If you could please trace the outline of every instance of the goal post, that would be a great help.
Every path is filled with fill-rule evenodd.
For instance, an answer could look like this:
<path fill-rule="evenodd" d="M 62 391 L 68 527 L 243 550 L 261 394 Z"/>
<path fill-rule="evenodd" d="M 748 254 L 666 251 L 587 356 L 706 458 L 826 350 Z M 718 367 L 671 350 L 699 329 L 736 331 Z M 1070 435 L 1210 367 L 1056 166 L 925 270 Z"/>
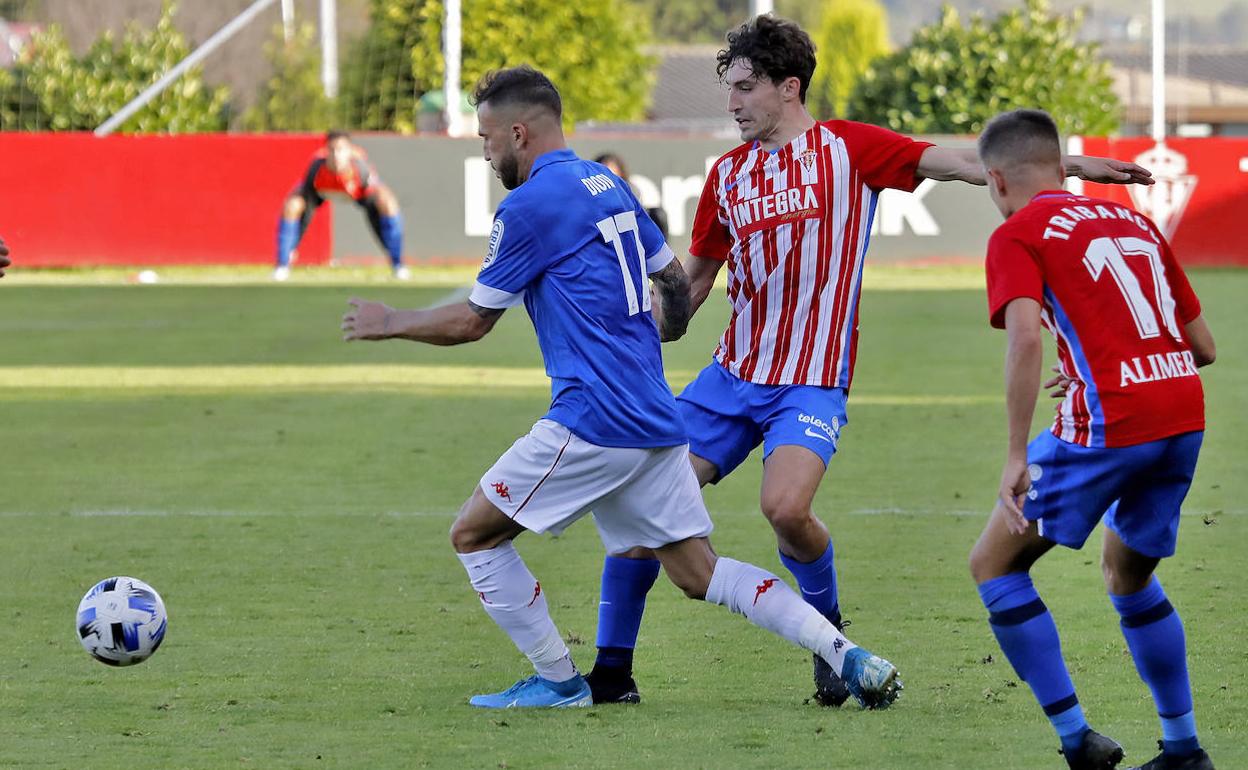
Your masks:
<path fill-rule="evenodd" d="M 278 0 L 256 0 L 249 7 L 240 13 L 156 81 L 95 129 L 94 134 L 100 138 L 109 135 L 179 78 L 189 69 L 199 63 L 261 13 L 274 4 Z"/>

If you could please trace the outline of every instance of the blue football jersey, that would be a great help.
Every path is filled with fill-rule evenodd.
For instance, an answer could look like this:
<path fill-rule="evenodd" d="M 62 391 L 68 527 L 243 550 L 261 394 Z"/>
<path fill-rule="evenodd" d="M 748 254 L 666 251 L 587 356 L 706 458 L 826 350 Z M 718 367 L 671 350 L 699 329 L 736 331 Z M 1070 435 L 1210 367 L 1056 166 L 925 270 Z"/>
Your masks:
<path fill-rule="evenodd" d="M 552 387 L 552 404 L 547 416 L 590 443 L 612 447 L 662 447 L 683 444 L 687 438 L 671 391 L 664 377 L 657 326 L 652 317 L 647 275 L 663 268 L 675 257 L 660 232 L 644 212 L 628 185 L 601 165 L 578 158 L 570 149 L 546 153 L 535 160 L 528 179 L 505 198 L 495 215 L 488 251 L 469 300 L 487 308 L 506 308 L 523 302 L 532 320 Z"/>

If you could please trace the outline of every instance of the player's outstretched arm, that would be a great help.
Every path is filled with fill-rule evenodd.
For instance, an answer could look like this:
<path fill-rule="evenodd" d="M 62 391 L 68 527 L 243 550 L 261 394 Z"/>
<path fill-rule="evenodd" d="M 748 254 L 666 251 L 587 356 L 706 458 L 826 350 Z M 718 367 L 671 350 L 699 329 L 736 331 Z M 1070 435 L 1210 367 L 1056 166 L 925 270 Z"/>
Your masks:
<path fill-rule="evenodd" d="M 939 181 L 963 181 L 971 184 L 986 185 L 985 171 L 975 149 L 951 149 L 933 145 L 926 149 L 920 158 L 917 170 L 918 176 Z M 1106 184 L 1137 184 L 1152 185 L 1154 181 L 1150 171 L 1134 163 L 1107 158 L 1067 155 L 1062 160 L 1067 176 L 1075 176 L 1088 181 Z"/>
<path fill-rule="evenodd" d="M 985 173 L 977 153 L 974 149 L 952 149 L 933 145 L 924 150 L 917 167 L 917 175 L 922 178 L 933 179 L 939 181 L 961 181 L 977 185 L 986 185 Z"/>
<path fill-rule="evenodd" d="M 1027 446 L 1040 383 L 1043 354 L 1043 344 L 1040 305 L 1032 298 L 1018 298 L 1011 301 L 1005 308 L 1005 325 L 1008 339 L 1005 369 L 1006 399 L 1008 426 L 1008 451 L 999 489 L 999 497 L 1007 513 L 1007 525 L 1011 532 L 1022 534 L 1029 528 L 1022 509 L 1030 483 L 1027 467 Z"/>
<path fill-rule="evenodd" d="M 381 303 L 352 298 L 348 301 L 351 308 L 343 317 L 342 328 L 345 341 L 366 340 L 403 339 L 437 345 L 453 345 L 478 340 L 491 330 L 504 309 L 485 308 L 470 301 L 426 309 L 412 310 L 398 310 Z"/>
<path fill-rule="evenodd" d="M 664 342 L 676 340 L 684 335 L 693 311 L 690 294 L 690 280 L 679 260 L 674 258 L 664 268 L 649 276 L 655 285 L 658 301 L 652 303 L 654 316 L 659 328 L 660 338 Z"/>
<path fill-rule="evenodd" d="M 1134 163 L 1110 158 L 1063 155 L 1063 164 L 1067 176 L 1074 176 L 1089 181 L 1105 184 L 1136 184 L 1151 185 L 1155 182 L 1150 171 Z"/>
<path fill-rule="evenodd" d="M 9 249 L 1 237 L 0 240 L 0 277 L 5 276 L 5 269 L 11 265 L 11 260 L 8 259 Z"/>

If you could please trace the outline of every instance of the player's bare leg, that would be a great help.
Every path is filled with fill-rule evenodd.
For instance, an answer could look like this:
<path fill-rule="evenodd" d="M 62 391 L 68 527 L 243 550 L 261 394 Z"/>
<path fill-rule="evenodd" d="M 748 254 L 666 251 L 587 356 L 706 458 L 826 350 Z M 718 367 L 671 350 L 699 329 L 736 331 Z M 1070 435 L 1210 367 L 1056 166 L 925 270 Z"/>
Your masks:
<path fill-rule="evenodd" d="M 498 693 L 475 696 L 469 701 L 473 705 L 487 708 L 588 706 L 593 702 L 588 685 L 576 670 L 567 647 L 550 617 L 545 593 L 511 543 L 524 529 L 491 503 L 478 487 L 465 503 L 451 529 L 450 539 L 486 612 L 508 635 L 533 664 L 537 673 Z"/>
<path fill-rule="evenodd" d="M 1161 559 L 1143 555 L 1133 550 L 1122 541 L 1116 532 L 1106 528 L 1102 554 L 1102 571 L 1106 587 L 1111 595 L 1124 595 L 1137 593 L 1148 586 Z"/>
<path fill-rule="evenodd" d="M 826 470 L 823 459 L 809 448 L 796 445 L 781 445 L 773 450 L 765 460 L 759 506 L 776 534 L 780 559 L 796 579 L 803 598 L 840 629 L 844 626 L 839 607 L 832 542 L 827 527 L 812 513 L 813 500 Z M 839 707 L 851 693 L 830 664 L 816 655 L 813 659 L 813 676 L 816 688 L 813 698 L 821 706 Z"/>
<path fill-rule="evenodd" d="M 970 554 L 969 565 L 972 576 L 977 584 L 1012 573 L 1028 572 L 1037 560 L 1054 547 L 1054 543 L 1038 535 L 1037 525 L 1033 521 L 1025 534 L 1019 535 L 1013 533 L 1008 529 L 1005 509 L 999 502 Z"/>
<path fill-rule="evenodd" d="M 1213 762 L 1198 742 L 1186 656 L 1185 631 L 1181 620 L 1153 574 L 1160 559 L 1137 552 L 1124 543 L 1116 532 L 1106 528 L 1102 555 L 1102 571 L 1111 601 L 1121 617 L 1121 628 L 1141 679 L 1149 686 L 1160 718 L 1163 737 L 1161 754 L 1141 767 L 1147 770 L 1212 770 Z"/>
<path fill-rule="evenodd" d="M 754 565 L 715 555 L 707 538 L 691 538 L 658 549 L 657 554 L 667 575 L 688 597 L 718 604 L 746 617 L 749 621 L 811 651 L 828 662 L 847 683 L 854 697 L 866 708 L 885 708 L 895 700 L 901 688 L 896 669 L 892 664 L 856 646 L 822 615 L 775 575 Z"/>
<path fill-rule="evenodd" d="M 786 445 L 775 448 L 765 461 L 760 500 L 761 510 L 775 531 L 780 552 L 801 562 L 811 562 L 817 559 L 826 551 L 830 541 L 828 529 L 812 512 L 813 500 L 826 469 L 822 459 L 812 451 L 802 446 Z"/>
<path fill-rule="evenodd" d="M 1077 770 L 1105 770 L 1115 767 L 1123 759 L 1123 750 L 1115 741 L 1092 730 L 1084 717 L 1062 655 L 1056 625 L 1043 602 L 1035 591 L 1029 572 L 1033 564 L 1053 547 L 1054 543 L 1040 536 L 1037 524 L 1033 521 L 1022 535 L 1011 532 L 1007 524 L 1009 514 L 999 501 L 969 557 L 970 571 L 978 586 L 981 598 L 989 611 L 989 622 L 994 634 L 1018 676 L 1028 684 L 1058 733 L 1068 765 Z"/>

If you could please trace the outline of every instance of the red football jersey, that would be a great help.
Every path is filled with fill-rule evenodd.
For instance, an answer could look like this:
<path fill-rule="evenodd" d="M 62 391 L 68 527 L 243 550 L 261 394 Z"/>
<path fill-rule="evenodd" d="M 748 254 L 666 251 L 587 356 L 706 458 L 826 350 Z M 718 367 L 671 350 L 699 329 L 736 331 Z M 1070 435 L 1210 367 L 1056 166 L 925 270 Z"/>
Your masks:
<path fill-rule="evenodd" d="M 329 194 L 342 194 L 356 201 L 360 201 L 372 193 L 378 180 L 376 172 L 368 162 L 366 154 L 357 148 L 348 166 L 339 172 L 332 171 L 327 163 L 329 152 L 327 148 L 320 148 L 314 155 L 306 173 L 301 189 L 306 193 L 314 193 L 322 198 Z"/>
<path fill-rule="evenodd" d="M 745 143 L 720 158 L 709 173 L 695 215 L 690 253 L 697 257 L 727 261 L 731 320 L 715 351 L 715 358 L 736 377 L 759 384 L 797 384 L 849 388 L 856 350 L 861 273 L 878 191 L 885 188 L 913 191 L 919 180 L 916 174 L 920 156 L 929 145 L 876 126 L 840 120 L 821 122 L 772 154 L 762 149 L 758 142 Z"/>
<path fill-rule="evenodd" d="M 1089 447 L 1127 446 L 1205 428 L 1203 389 L 1183 327 L 1202 313 L 1198 300 L 1164 237 L 1150 219 L 1121 204 L 1056 191 L 1041 192 L 997 229 L 989 240 L 986 265 L 990 319 L 994 327 L 1003 328 L 1005 307 L 1012 299 L 1028 297 L 1042 304 L 1042 322 L 1055 338 L 1062 372 L 1074 380 L 1058 409 L 1052 432 L 1062 440 Z"/>

